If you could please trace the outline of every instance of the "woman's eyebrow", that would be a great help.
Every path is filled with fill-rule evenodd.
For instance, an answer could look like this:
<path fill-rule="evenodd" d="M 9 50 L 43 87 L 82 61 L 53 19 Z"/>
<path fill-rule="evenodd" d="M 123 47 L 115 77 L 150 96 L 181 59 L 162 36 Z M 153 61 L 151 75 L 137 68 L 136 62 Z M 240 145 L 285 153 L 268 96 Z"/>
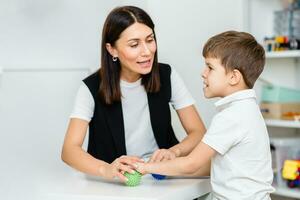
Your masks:
<path fill-rule="evenodd" d="M 128 40 L 127 41 L 127 42 L 134 41 L 138 41 L 141 39 L 137 38 L 132 38 Z M 150 33 L 150 34 L 146 36 L 146 38 L 153 37 L 154 37 L 154 33 Z"/>

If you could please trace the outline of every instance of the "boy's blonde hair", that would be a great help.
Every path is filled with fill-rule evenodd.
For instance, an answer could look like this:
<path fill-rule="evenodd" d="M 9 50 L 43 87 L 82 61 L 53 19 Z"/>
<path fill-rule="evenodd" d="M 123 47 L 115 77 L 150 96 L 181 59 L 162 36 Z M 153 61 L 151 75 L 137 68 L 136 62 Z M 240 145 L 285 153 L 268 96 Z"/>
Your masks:
<path fill-rule="evenodd" d="M 263 48 L 255 39 L 251 34 L 244 32 L 231 31 L 227 31 L 216 35 L 210 38 L 206 43 L 203 49 L 202 55 L 206 58 L 217 58 L 221 60 L 221 64 L 226 68 L 226 72 L 236 69 L 240 71 L 243 76 L 244 80 L 246 84 L 249 88 L 253 88 L 255 82 L 263 70 L 265 62 L 265 52 Z"/>

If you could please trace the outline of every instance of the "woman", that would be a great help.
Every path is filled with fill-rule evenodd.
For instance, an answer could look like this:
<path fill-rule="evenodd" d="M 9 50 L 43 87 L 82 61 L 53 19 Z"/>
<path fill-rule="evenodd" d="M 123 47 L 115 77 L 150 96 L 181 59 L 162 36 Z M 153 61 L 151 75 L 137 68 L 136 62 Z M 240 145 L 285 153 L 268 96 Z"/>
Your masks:
<path fill-rule="evenodd" d="M 205 128 L 194 106 L 194 101 L 176 72 L 169 65 L 157 63 L 157 47 L 153 22 L 146 12 L 139 8 L 131 6 L 123 6 L 115 9 L 108 15 L 103 28 L 101 50 L 101 68 L 95 73 L 84 79 L 76 98 L 74 111 L 71 116 L 62 151 L 62 157 L 63 161 L 78 170 L 88 174 L 110 179 L 117 177 L 122 181 L 126 181 L 126 177 L 122 174 L 126 171 L 132 172 L 134 163 L 141 162 L 148 157 L 150 162 L 157 162 L 167 159 L 172 159 L 176 157 L 186 155 L 193 149 L 203 136 Z M 169 102 L 174 107 L 188 136 L 179 144 L 172 129 Z M 89 137 L 87 153 L 82 147 L 83 141 L 89 128 Z"/>

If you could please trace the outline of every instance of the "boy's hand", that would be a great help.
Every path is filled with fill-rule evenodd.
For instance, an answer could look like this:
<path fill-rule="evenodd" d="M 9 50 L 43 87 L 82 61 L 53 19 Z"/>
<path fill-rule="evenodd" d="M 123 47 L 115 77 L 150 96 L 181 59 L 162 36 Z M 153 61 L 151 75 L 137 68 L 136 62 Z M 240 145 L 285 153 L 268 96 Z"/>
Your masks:
<path fill-rule="evenodd" d="M 137 157 L 133 156 L 121 156 L 113 161 L 112 163 L 102 167 L 100 170 L 100 172 L 104 178 L 111 180 L 112 180 L 117 177 L 119 179 L 124 182 L 128 181 L 127 180 L 127 179 L 124 175 L 125 172 L 132 173 L 134 173 L 135 163 L 145 162 L 143 160 Z"/>
<path fill-rule="evenodd" d="M 155 151 L 151 157 L 149 161 L 150 163 L 153 162 L 160 162 L 166 160 L 171 160 L 176 158 L 176 156 L 175 152 L 169 149 L 159 149 Z"/>
<path fill-rule="evenodd" d="M 135 170 L 142 174 L 143 175 L 147 174 L 148 173 L 146 169 L 147 169 L 147 165 L 149 164 L 145 163 L 137 162 L 139 163 L 136 163 L 134 164 L 135 168 Z"/>

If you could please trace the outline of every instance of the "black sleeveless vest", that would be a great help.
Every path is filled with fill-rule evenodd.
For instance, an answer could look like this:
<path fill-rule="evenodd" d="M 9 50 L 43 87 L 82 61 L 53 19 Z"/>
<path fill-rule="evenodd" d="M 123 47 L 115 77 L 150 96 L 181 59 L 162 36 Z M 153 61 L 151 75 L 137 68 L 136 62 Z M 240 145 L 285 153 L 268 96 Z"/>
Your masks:
<path fill-rule="evenodd" d="M 97 72 L 84 79 L 83 81 L 89 89 L 94 99 L 95 103 L 94 115 L 89 124 L 88 153 L 97 158 L 110 163 L 122 155 L 126 155 L 125 139 L 124 126 L 121 102 L 116 102 L 111 105 L 107 105 L 98 99 L 98 91 L 100 83 L 98 72 Z M 178 141 L 175 136 L 171 124 L 171 117 L 169 103 L 171 96 L 171 80 L 170 82 L 171 69 L 169 65 L 163 64 L 159 64 L 161 87 L 160 91 L 156 93 L 147 93 L 150 116 L 151 123 L 155 138 L 159 148 L 169 148 L 178 143 Z M 135 122 L 139 123 L 138 118 Z"/>

